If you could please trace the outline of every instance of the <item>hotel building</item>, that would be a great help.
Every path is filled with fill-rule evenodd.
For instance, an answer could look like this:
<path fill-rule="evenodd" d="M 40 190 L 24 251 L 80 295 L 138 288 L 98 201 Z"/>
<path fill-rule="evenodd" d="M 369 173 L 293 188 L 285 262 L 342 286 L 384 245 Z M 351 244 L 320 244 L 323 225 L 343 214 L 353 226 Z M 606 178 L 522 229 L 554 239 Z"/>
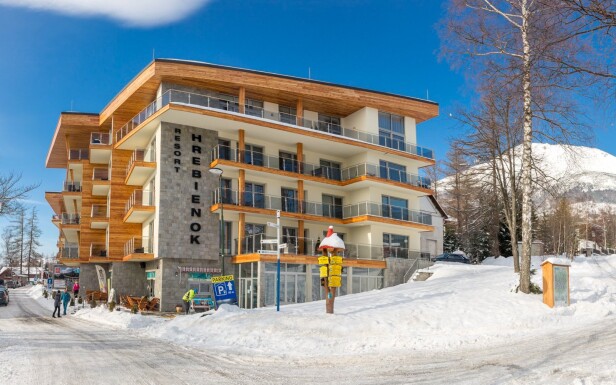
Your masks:
<path fill-rule="evenodd" d="M 235 275 L 240 306 L 248 308 L 274 305 L 276 257 L 271 244 L 261 241 L 275 238 L 277 229 L 268 225 L 280 209 L 282 242 L 281 304 L 320 300 L 321 294 L 316 247 L 331 224 L 346 244 L 341 295 L 365 291 L 401 283 L 418 267 L 427 251 L 421 249 L 420 233 L 434 231 L 431 213 L 420 210 L 419 198 L 430 194 L 430 180 L 418 174 L 419 168 L 435 164 L 433 151 L 416 144 L 416 125 L 438 115 L 438 104 L 423 100 L 295 77 L 189 61 L 157 59 L 145 68 L 98 113 L 61 113 L 47 158 L 46 167 L 66 169 L 62 192 L 46 192 L 47 200 L 56 214 L 52 221 L 59 227 L 59 262 L 81 267 L 80 286 L 98 291 L 95 265 L 103 266 L 117 294 L 160 297 L 161 311 L 173 310 L 189 287 L 198 287 L 201 294 L 211 293 L 211 277 L 222 273 Z"/>

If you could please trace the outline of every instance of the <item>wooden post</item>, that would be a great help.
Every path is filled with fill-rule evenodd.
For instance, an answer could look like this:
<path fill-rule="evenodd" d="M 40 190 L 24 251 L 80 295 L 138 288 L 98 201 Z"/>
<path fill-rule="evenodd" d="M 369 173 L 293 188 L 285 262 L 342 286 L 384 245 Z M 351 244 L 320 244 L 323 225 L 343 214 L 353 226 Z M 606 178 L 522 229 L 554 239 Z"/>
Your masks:
<path fill-rule="evenodd" d="M 303 127 L 303 101 L 302 99 L 298 99 L 297 101 L 296 108 L 296 124 Z"/>
<path fill-rule="evenodd" d="M 245 111 L 245 89 L 244 87 L 240 87 L 239 91 L 238 100 L 239 108 L 239 112 L 243 114 Z"/>

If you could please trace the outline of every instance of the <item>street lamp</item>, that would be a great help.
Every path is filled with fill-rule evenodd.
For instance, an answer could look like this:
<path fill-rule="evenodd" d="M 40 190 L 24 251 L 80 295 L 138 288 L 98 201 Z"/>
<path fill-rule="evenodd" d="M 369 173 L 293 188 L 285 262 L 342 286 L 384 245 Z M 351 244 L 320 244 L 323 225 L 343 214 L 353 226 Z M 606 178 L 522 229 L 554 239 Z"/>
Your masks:
<path fill-rule="evenodd" d="M 223 193 L 223 187 L 222 180 L 223 170 L 220 168 L 214 167 L 209 169 L 209 172 L 219 177 L 219 195 L 220 199 L 219 200 L 221 211 L 220 219 L 220 223 L 219 252 L 219 256 L 222 262 L 221 275 L 224 275 L 224 216 Z"/>

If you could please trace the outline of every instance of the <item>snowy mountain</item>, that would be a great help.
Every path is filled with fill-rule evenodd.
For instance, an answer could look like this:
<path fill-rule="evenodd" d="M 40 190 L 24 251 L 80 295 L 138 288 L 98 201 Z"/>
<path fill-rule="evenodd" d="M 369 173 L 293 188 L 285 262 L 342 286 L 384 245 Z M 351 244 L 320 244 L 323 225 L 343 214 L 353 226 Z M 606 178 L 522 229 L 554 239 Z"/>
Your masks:
<path fill-rule="evenodd" d="M 587 208 L 591 211 L 595 211 L 606 208 L 616 209 L 616 157 L 596 148 L 581 146 L 569 146 L 534 143 L 532 149 L 535 164 L 544 172 L 553 191 L 557 191 L 573 200 L 575 206 Z M 542 202 L 539 206 L 545 209 L 550 209 L 550 200 L 547 193 L 538 193 L 534 198 L 536 202 Z M 478 164 L 471 167 L 467 172 L 472 173 L 483 172 L 480 170 L 489 170 L 486 164 Z M 450 176 L 444 179 L 439 183 L 446 190 L 454 181 L 454 177 Z M 519 172 L 521 161 L 521 147 L 517 147 L 515 151 L 518 157 L 516 164 Z"/>

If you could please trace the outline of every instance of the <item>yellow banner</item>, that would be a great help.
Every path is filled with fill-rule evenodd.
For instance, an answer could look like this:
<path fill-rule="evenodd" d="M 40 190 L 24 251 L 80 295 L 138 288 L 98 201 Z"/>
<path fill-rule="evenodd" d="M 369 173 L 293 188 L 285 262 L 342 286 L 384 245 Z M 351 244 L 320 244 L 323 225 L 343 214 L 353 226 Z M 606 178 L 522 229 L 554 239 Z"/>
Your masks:
<path fill-rule="evenodd" d="M 320 278 L 327 277 L 328 275 L 327 271 L 328 271 L 326 266 L 321 266 L 320 269 Z"/>
<path fill-rule="evenodd" d="M 220 283 L 234 280 L 233 275 L 227 275 L 225 276 L 216 276 L 211 278 L 212 283 Z"/>
<path fill-rule="evenodd" d="M 330 264 L 336 264 L 341 265 L 342 263 L 343 257 L 339 256 L 333 256 L 332 255 Z"/>
<path fill-rule="evenodd" d="M 342 273 L 342 266 L 340 265 L 330 265 L 329 268 L 329 272 L 330 276 L 340 276 Z"/>
<path fill-rule="evenodd" d="M 329 258 L 327 256 L 323 256 L 318 258 L 318 263 L 321 265 L 328 264 L 329 262 Z"/>
<path fill-rule="evenodd" d="M 328 280 L 328 286 L 331 287 L 341 287 L 341 277 L 339 276 L 330 276 Z"/>

